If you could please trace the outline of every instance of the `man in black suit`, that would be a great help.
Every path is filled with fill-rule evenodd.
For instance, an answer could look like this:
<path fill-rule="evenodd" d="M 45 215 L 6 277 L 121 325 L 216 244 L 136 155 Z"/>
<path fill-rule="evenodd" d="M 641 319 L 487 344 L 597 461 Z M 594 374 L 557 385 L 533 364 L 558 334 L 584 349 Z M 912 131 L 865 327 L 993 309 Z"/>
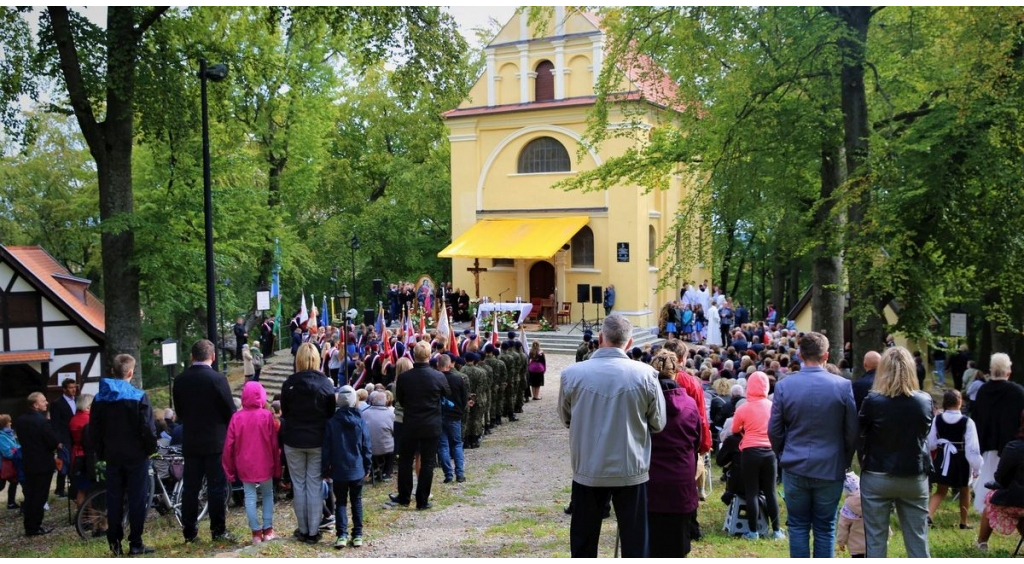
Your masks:
<path fill-rule="evenodd" d="M 229 422 L 235 408 L 226 377 L 211 367 L 216 357 L 213 343 L 205 339 L 196 342 L 191 349 L 191 366 L 174 380 L 173 395 L 179 422 L 183 429 L 184 487 L 182 506 L 182 524 L 185 542 L 194 542 L 198 535 L 197 520 L 200 486 L 204 476 L 207 481 L 211 533 L 214 540 L 233 540 L 227 532 L 225 520 L 226 478 L 220 462 Z"/>
<path fill-rule="evenodd" d="M 399 446 L 398 494 L 389 494 L 391 505 L 407 506 L 411 503 L 413 462 L 417 451 L 423 454 L 416 493 L 416 508 L 420 510 L 429 509 L 432 505 L 429 500 L 434 468 L 437 460 L 438 444 L 442 429 L 442 420 L 440 402 L 442 396 L 451 397 L 451 390 L 443 374 L 428 365 L 431 349 L 428 343 L 421 341 L 415 345 L 413 352 L 414 368 L 403 373 L 396 387 L 397 402 L 404 410 L 403 432 Z"/>
<path fill-rule="evenodd" d="M 248 343 L 248 334 L 245 323 L 244 317 L 239 316 L 236 321 L 236 324 L 232 327 L 235 338 L 235 356 L 234 360 L 238 361 L 242 361 L 242 346 Z"/>
<path fill-rule="evenodd" d="M 43 392 L 34 392 L 27 397 L 29 410 L 15 421 L 15 427 L 22 449 L 25 480 L 23 484 L 24 500 L 22 508 L 26 536 L 47 535 L 51 531 L 42 527 L 45 506 L 51 481 L 56 467 L 54 460 L 54 451 L 61 446 L 52 426 L 46 415 L 48 403 Z"/>
<path fill-rule="evenodd" d="M 864 400 L 872 388 L 874 382 L 876 369 L 881 359 L 881 355 L 875 351 L 869 351 L 865 356 L 863 361 L 864 375 L 852 384 L 855 402 L 858 413 Z"/>
<path fill-rule="evenodd" d="M 78 388 L 77 380 L 71 378 L 67 378 L 62 381 L 62 396 L 56 401 L 49 405 L 49 418 L 52 427 L 64 449 L 63 459 L 69 461 L 68 451 L 72 443 L 69 430 L 70 420 L 78 410 L 76 405 Z M 55 493 L 59 497 L 65 497 L 65 485 L 67 474 L 69 469 L 65 467 L 59 471 Z M 73 484 L 71 494 L 73 498 L 75 494 Z"/>

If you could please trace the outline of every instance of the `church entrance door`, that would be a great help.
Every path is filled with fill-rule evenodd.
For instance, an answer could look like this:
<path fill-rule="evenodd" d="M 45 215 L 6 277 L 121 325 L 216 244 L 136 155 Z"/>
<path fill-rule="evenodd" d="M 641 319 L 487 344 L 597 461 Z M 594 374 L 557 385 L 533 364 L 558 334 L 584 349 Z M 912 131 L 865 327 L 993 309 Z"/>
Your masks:
<path fill-rule="evenodd" d="M 541 261 L 534 264 L 530 269 L 529 275 L 530 299 L 534 298 L 549 299 L 555 291 L 555 271 L 553 265 L 545 261 Z"/>

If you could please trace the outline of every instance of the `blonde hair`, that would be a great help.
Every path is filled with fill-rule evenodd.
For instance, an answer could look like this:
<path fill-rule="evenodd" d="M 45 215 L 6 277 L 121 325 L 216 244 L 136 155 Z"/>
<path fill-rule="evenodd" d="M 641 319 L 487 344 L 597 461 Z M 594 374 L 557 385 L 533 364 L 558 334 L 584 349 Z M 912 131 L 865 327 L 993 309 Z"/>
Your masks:
<path fill-rule="evenodd" d="M 420 341 L 413 347 L 413 356 L 416 362 L 424 363 L 430 359 L 431 351 L 430 345 L 425 341 Z"/>
<path fill-rule="evenodd" d="M 401 374 L 413 368 L 413 362 L 407 357 L 403 357 L 397 360 L 396 367 L 396 378 Z"/>
<path fill-rule="evenodd" d="M 667 350 L 663 350 L 658 353 L 651 362 L 651 366 L 657 370 L 660 377 L 664 379 L 674 379 L 678 371 L 678 360 L 675 354 Z"/>
<path fill-rule="evenodd" d="M 880 360 L 872 390 L 888 397 L 910 396 L 920 388 L 917 379 L 915 362 L 911 354 L 905 347 L 895 346 L 884 351 Z"/>
<path fill-rule="evenodd" d="M 79 411 L 89 411 L 93 402 L 94 398 L 93 394 L 81 394 L 76 401 L 76 409 Z"/>
<path fill-rule="evenodd" d="M 728 379 L 724 378 L 720 378 L 715 380 L 712 386 L 715 392 L 720 396 L 725 396 L 729 395 L 731 386 Z"/>
<path fill-rule="evenodd" d="M 295 368 L 296 372 L 311 371 L 319 371 L 321 364 L 320 354 L 312 343 L 307 343 L 300 344 L 295 357 Z"/>

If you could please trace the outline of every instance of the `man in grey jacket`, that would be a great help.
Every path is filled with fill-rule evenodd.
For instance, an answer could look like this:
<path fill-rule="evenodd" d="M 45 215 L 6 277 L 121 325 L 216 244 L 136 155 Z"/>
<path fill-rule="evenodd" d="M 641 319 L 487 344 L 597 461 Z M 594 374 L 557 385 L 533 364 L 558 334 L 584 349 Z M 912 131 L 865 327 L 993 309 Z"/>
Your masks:
<path fill-rule="evenodd" d="M 573 468 L 572 501 L 573 510 L 570 531 L 571 557 L 597 557 L 603 509 L 611 497 L 618 523 L 624 558 L 648 557 L 647 486 L 651 452 L 651 433 L 660 432 L 666 423 L 665 400 L 653 368 L 645 364 L 630 360 L 624 351 L 632 346 L 632 324 L 621 315 L 611 315 L 604 320 L 598 339 L 599 347 L 588 360 L 571 366 L 562 372 L 558 404 L 559 417 L 570 430 L 571 463 Z"/>

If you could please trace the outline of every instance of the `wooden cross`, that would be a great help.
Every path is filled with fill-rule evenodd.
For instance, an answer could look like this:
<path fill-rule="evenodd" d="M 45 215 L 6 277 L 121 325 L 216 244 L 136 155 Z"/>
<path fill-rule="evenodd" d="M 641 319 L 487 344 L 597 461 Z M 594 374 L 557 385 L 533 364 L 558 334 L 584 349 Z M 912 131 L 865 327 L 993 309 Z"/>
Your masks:
<path fill-rule="evenodd" d="M 480 296 L 480 287 L 479 274 L 482 272 L 487 272 L 488 268 L 481 268 L 479 263 L 479 259 L 477 257 L 474 261 L 474 266 L 466 269 L 467 271 L 472 272 L 474 276 L 475 292 L 476 297 L 479 298 Z"/>

